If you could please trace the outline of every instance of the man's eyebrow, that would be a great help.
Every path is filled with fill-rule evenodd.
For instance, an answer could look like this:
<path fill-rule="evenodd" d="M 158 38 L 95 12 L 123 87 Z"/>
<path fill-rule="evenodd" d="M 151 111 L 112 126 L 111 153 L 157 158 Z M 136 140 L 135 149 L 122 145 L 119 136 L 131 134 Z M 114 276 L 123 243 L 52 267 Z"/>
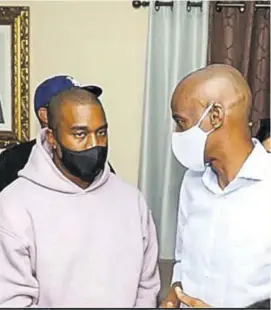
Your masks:
<path fill-rule="evenodd" d="M 172 118 L 176 121 L 182 120 L 183 121 L 187 121 L 188 119 L 188 117 L 186 115 L 177 113 L 175 112 L 172 116 Z"/>
<path fill-rule="evenodd" d="M 185 120 L 185 117 L 184 117 L 180 115 L 175 113 L 176 114 L 172 114 L 174 115 L 172 116 L 175 121 L 177 121 L 181 119 L 181 120 Z"/>
<path fill-rule="evenodd" d="M 76 125 L 73 126 L 69 129 L 72 131 L 80 130 L 84 131 L 88 131 L 90 130 L 88 126 Z M 105 123 L 105 124 L 99 127 L 94 131 L 97 132 L 101 130 L 109 128 L 108 127 L 108 123 Z"/>
<path fill-rule="evenodd" d="M 173 114 L 172 117 L 175 121 L 176 120 L 180 118 L 179 117 L 177 114 Z"/>
<path fill-rule="evenodd" d="M 108 129 L 108 123 L 105 123 L 105 124 L 101 126 L 95 130 L 97 132 L 104 129 Z"/>
<path fill-rule="evenodd" d="M 88 131 L 88 127 L 86 126 L 79 125 L 75 125 L 73 126 L 69 129 L 74 130 L 83 130 Z"/>

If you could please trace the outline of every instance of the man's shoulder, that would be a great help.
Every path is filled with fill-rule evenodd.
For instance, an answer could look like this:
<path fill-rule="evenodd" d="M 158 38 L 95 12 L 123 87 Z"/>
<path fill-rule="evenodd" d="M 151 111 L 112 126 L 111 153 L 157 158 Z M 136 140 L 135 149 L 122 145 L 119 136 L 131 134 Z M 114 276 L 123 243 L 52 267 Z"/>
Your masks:
<path fill-rule="evenodd" d="M 197 180 L 201 180 L 205 172 L 206 171 L 194 171 L 190 169 L 189 169 L 185 172 L 183 180 L 183 183 L 187 183 L 194 182 Z"/>
<path fill-rule="evenodd" d="M 22 143 L 5 150 L 0 155 L 0 190 L 2 190 L 11 183 L 18 178 L 18 172 L 24 167 L 28 160 L 33 147 L 35 144 L 36 140 L 30 140 L 32 141 Z"/>
<path fill-rule="evenodd" d="M 258 159 L 251 168 L 253 172 L 252 175 L 253 176 L 255 175 L 260 177 L 261 180 L 265 183 L 269 183 L 270 186 L 271 184 L 271 154 L 267 153 L 269 152 L 265 152 L 259 155 L 262 155 L 258 157 Z"/>
<path fill-rule="evenodd" d="M 119 176 L 112 173 L 111 172 L 110 179 L 117 192 L 121 192 L 126 195 L 140 195 L 141 193 L 139 189 L 134 185 L 131 183 L 130 183 Z"/>
<path fill-rule="evenodd" d="M 0 212 L 1 216 L 9 214 L 13 214 L 17 213 L 17 216 L 21 211 L 18 210 L 20 210 L 24 209 L 24 203 L 27 203 L 29 200 L 29 189 L 26 183 L 27 180 L 25 180 L 22 178 L 18 178 L 13 182 L 3 189 L 0 194 Z"/>
<path fill-rule="evenodd" d="M 188 199 L 186 198 L 187 196 L 189 200 L 190 199 L 196 195 L 197 195 L 197 190 L 202 190 L 204 187 L 202 180 L 202 179 L 204 175 L 205 171 L 201 172 L 191 170 L 187 170 L 184 175 L 181 185 L 180 192 L 180 199 L 183 200 Z"/>
<path fill-rule="evenodd" d="M 17 236 L 24 236 L 27 231 L 29 226 L 31 222 L 29 215 L 28 204 L 31 197 L 30 193 L 34 190 L 27 188 L 25 180 L 21 178 L 19 178 L 5 188 L 0 194 L 0 227 L 6 231 L 11 233 Z"/>
<path fill-rule="evenodd" d="M 29 155 L 32 149 L 36 142 L 35 138 L 34 140 L 29 141 L 20 143 L 20 144 L 10 147 L 3 151 L 0 155 L 0 160 L 2 157 L 9 156 L 15 156 L 18 154 L 27 154 Z"/>
<path fill-rule="evenodd" d="M 23 200 L 23 196 L 25 196 L 29 198 L 29 193 L 30 189 L 29 186 L 31 183 L 30 181 L 24 178 L 18 178 L 4 188 L 0 193 L 0 205 L 4 200 L 6 204 L 7 203 L 12 203 L 16 201 L 18 201 L 22 204 L 23 203 L 22 198 Z M 34 182 L 33 185 L 35 186 Z"/>
<path fill-rule="evenodd" d="M 143 212 L 149 209 L 147 205 L 145 197 L 141 189 L 134 185 L 126 181 L 117 175 L 111 174 L 110 178 L 110 182 L 112 182 L 110 186 L 110 190 L 113 195 L 116 196 L 120 197 L 120 199 L 128 205 L 131 206 L 136 206 L 140 208 Z"/>
<path fill-rule="evenodd" d="M 27 161 L 29 157 L 33 147 L 35 145 L 36 141 L 37 140 L 32 140 L 30 141 L 21 143 L 5 150 L 0 154 L 0 170 L 3 169 L 7 169 L 6 165 L 12 166 L 16 166 L 17 165 L 21 166 L 21 163 L 25 164 Z"/>

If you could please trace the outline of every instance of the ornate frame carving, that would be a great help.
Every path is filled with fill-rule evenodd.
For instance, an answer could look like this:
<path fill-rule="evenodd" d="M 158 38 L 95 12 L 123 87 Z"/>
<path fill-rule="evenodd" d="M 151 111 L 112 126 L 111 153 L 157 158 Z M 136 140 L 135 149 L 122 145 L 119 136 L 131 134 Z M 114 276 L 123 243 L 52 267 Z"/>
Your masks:
<path fill-rule="evenodd" d="M 30 133 L 29 114 L 29 7 L 21 6 L 0 6 L 0 25 L 7 25 L 11 27 L 11 57 L 12 61 L 11 68 L 11 87 L 12 91 L 11 98 L 12 106 L 11 110 L 12 112 L 12 131 L 0 131 L 0 148 L 4 148 L 20 142 L 29 140 Z"/>

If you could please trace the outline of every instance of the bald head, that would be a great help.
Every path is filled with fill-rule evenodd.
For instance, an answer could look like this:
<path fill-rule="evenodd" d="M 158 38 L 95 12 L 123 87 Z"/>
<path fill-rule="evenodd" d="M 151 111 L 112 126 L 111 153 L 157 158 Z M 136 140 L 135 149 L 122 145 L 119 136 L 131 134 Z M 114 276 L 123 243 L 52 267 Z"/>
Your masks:
<path fill-rule="evenodd" d="M 240 73 L 234 68 L 227 65 L 215 64 L 196 71 L 185 77 L 177 86 L 174 92 L 171 105 L 173 117 L 177 124 L 178 131 L 182 133 L 174 133 L 172 143 L 177 159 L 187 167 L 196 170 L 204 171 L 206 163 L 210 164 L 213 171 L 217 173 L 219 186 L 223 188 L 236 176 L 241 166 L 250 153 L 253 147 L 249 125 L 249 117 L 251 102 L 251 93 L 248 84 Z"/>
<path fill-rule="evenodd" d="M 194 111 L 194 116 L 197 117 L 197 111 L 201 112 L 202 108 L 206 108 L 209 104 L 214 103 L 220 104 L 222 107 L 226 116 L 230 117 L 239 121 L 242 121 L 247 124 L 251 105 L 251 93 L 248 84 L 238 70 L 230 66 L 222 64 L 215 64 L 203 68 L 192 73 L 185 77 L 177 86 L 174 92 L 172 100 L 172 108 L 173 108 L 179 105 L 187 105 L 188 111 L 191 107 Z"/>
<path fill-rule="evenodd" d="M 171 105 L 173 118 L 177 125 L 177 131 L 184 132 L 197 125 L 203 132 L 207 133 L 207 137 L 204 148 L 204 156 L 206 162 L 211 162 L 216 158 L 223 156 L 242 145 L 246 148 L 251 145 L 251 134 L 249 126 L 249 118 L 251 103 L 251 93 L 248 84 L 240 73 L 234 68 L 230 66 L 221 64 L 216 64 L 205 67 L 190 74 L 183 79 L 177 86 L 174 92 Z M 204 137 L 204 135 L 195 136 L 195 142 L 199 138 Z M 197 135 L 198 131 L 193 131 Z M 186 137 L 190 137 L 189 133 Z M 190 139 L 194 139 L 192 135 Z"/>
<path fill-rule="evenodd" d="M 58 125 L 59 120 L 61 119 L 60 114 L 65 111 L 63 109 L 66 103 L 71 103 L 76 106 L 79 105 L 101 105 L 101 103 L 99 99 L 93 94 L 83 89 L 77 88 L 76 87 L 62 92 L 56 96 L 52 98 L 51 102 L 49 103 L 48 110 L 48 127 L 52 129 L 56 129 Z"/>

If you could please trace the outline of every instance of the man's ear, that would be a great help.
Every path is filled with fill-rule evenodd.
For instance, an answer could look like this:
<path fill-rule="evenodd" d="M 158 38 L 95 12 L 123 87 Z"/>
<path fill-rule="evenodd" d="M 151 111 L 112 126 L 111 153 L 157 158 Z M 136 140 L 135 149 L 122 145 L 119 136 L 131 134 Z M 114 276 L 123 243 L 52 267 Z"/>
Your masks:
<path fill-rule="evenodd" d="M 37 112 L 39 120 L 46 128 L 48 125 L 48 119 L 47 112 L 47 108 L 43 107 L 42 107 L 40 108 L 39 108 Z"/>
<path fill-rule="evenodd" d="M 210 113 L 210 121 L 213 127 L 214 128 L 216 129 L 222 126 L 225 114 L 225 111 L 223 106 L 219 103 L 214 103 Z"/>
<path fill-rule="evenodd" d="M 46 133 L 46 139 L 49 144 L 52 148 L 52 149 L 56 149 L 56 141 L 54 137 L 52 129 L 47 128 Z"/>

